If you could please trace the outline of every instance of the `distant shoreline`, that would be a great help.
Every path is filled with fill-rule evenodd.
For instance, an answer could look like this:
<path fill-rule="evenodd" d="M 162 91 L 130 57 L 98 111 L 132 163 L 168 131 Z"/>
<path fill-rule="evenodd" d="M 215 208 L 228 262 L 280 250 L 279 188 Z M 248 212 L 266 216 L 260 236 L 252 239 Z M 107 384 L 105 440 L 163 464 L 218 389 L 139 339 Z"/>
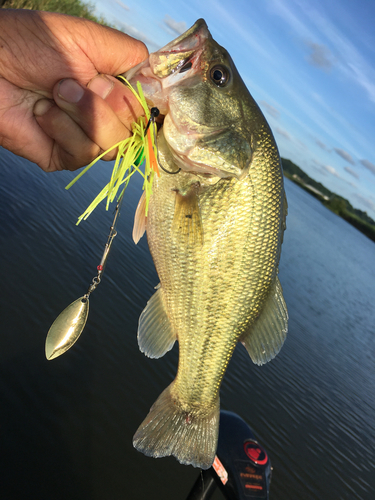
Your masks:
<path fill-rule="evenodd" d="M 369 217 L 367 213 L 353 207 L 348 200 L 331 191 L 310 177 L 299 167 L 290 160 L 282 158 L 282 164 L 285 177 L 286 177 L 298 185 L 320 201 L 329 209 L 344 219 L 373 241 L 375 242 L 375 221 Z"/>

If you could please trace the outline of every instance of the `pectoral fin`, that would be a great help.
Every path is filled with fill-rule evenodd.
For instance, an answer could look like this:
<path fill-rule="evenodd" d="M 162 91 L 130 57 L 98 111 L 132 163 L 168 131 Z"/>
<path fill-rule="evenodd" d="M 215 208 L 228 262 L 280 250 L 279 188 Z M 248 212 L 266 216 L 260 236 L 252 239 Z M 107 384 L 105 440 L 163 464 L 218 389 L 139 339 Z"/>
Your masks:
<path fill-rule="evenodd" d="M 247 332 L 242 336 L 240 340 L 247 350 L 253 362 L 258 365 L 262 365 L 274 358 L 280 350 L 285 340 L 288 328 L 288 315 L 286 305 L 283 296 L 281 285 L 277 276 L 275 282 L 271 290 L 260 316 Z"/>
<path fill-rule="evenodd" d="M 132 236 L 136 245 L 143 235 L 146 229 L 146 224 L 147 220 L 146 213 L 146 196 L 144 191 L 138 204 L 135 215 Z"/>
<path fill-rule="evenodd" d="M 151 358 L 160 358 L 167 352 L 171 350 L 177 338 L 166 312 L 163 301 L 162 290 L 160 287 L 147 303 L 146 307 L 141 314 L 139 321 L 138 332 L 138 342 L 140 350 L 147 356 Z"/>
<path fill-rule="evenodd" d="M 198 190 L 199 186 L 192 185 L 186 194 L 183 194 L 179 191 L 176 192 L 175 210 L 172 228 L 173 232 L 179 239 L 182 244 L 189 245 L 203 244 L 203 230 L 200 209 L 198 199 Z"/>

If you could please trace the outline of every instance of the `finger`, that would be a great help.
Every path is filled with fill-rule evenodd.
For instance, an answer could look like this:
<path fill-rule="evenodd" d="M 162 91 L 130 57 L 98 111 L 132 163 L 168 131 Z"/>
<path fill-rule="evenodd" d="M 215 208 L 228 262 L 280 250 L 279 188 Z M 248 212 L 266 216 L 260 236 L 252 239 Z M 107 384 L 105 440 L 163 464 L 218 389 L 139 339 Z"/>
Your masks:
<path fill-rule="evenodd" d="M 51 100 L 45 99 L 41 99 L 34 105 L 34 116 L 39 126 L 44 133 L 43 147 L 43 162 L 39 161 L 40 166 L 46 171 L 65 170 L 75 170 L 88 164 L 102 152 L 99 146 L 92 141 L 72 118 L 63 111 Z"/>
<path fill-rule="evenodd" d="M 66 112 L 72 119 L 83 130 L 87 136 L 104 151 L 110 148 L 115 144 L 130 136 L 132 123 L 143 113 L 143 109 L 131 91 L 115 78 L 107 76 L 97 81 L 94 85 L 95 92 L 89 88 L 84 87 L 74 80 L 70 79 L 63 80 L 56 85 L 53 91 L 54 99 L 59 108 Z"/>
<path fill-rule="evenodd" d="M 51 101 L 43 99 L 35 105 L 34 112 L 38 123 L 49 139 L 48 144 L 50 163 L 42 168 L 49 170 L 60 169 L 74 170 L 88 164 L 101 153 L 130 135 L 131 124 L 143 110 L 134 96 L 123 84 L 110 77 L 98 78 L 94 86 L 95 92 L 82 86 L 73 80 L 64 80 L 58 84 L 54 90 L 55 98 L 60 107 L 53 106 Z M 107 160 L 114 159 L 117 150 L 112 150 L 103 159 Z M 112 96 L 113 110 L 102 97 L 107 97 Z"/>
<path fill-rule="evenodd" d="M 139 103 L 136 99 L 133 94 L 125 84 L 113 77 L 109 75 L 100 74 L 95 77 L 88 83 L 87 87 L 96 94 L 106 101 L 125 126 L 131 126 L 134 121 L 142 114 L 144 113 Z"/>

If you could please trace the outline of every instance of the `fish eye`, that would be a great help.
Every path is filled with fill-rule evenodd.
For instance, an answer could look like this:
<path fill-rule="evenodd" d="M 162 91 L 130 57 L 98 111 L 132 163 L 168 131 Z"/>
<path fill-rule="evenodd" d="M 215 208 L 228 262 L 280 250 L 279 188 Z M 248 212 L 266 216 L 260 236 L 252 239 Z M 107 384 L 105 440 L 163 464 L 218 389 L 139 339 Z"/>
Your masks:
<path fill-rule="evenodd" d="M 210 77 L 212 82 L 219 87 L 223 87 L 228 83 L 230 75 L 229 71 L 225 66 L 219 65 L 215 65 L 210 71 Z"/>

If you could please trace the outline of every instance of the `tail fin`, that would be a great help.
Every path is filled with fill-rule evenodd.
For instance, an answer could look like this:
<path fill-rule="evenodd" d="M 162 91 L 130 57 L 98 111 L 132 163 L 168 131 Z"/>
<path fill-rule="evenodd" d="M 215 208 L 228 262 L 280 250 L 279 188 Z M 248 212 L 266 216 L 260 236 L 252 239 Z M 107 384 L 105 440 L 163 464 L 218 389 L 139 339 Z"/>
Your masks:
<path fill-rule="evenodd" d="M 172 397 L 171 392 L 172 384 L 165 389 L 151 408 L 149 413 L 134 435 L 133 442 L 134 447 L 146 455 L 158 458 L 171 455 L 175 456 L 180 463 L 204 469 L 208 469 L 213 463 L 217 447 L 219 420 L 219 397 L 215 407 L 210 414 L 204 416 L 195 410 L 188 412 L 182 409 Z"/>

